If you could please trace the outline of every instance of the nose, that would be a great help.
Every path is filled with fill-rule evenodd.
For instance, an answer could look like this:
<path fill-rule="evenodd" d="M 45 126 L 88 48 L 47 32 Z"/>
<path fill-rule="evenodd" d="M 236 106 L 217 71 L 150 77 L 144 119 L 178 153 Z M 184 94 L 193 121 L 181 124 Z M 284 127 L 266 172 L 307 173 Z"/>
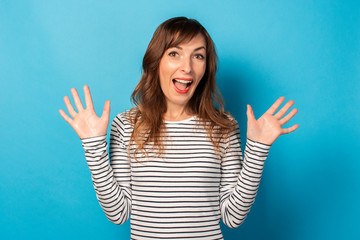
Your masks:
<path fill-rule="evenodd" d="M 192 70 L 192 66 L 191 66 L 192 64 L 191 59 L 190 57 L 186 57 L 182 60 L 181 69 L 182 71 L 186 73 L 190 73 Z"/>

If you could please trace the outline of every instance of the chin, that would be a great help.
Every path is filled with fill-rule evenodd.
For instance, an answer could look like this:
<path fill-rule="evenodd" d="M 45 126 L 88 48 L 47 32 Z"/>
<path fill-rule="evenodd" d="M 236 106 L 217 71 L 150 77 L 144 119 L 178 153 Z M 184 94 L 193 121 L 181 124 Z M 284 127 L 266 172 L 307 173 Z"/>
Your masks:
<path fill-rule="evenodd" d="M 184 99 L 184 97 L 180 97 L 176 99 L 173 100 L 175 101 L 172 101 L 175 105 L 185 107 L 187 106 L 189 101 L 190 101 L 191 97 Z"/>

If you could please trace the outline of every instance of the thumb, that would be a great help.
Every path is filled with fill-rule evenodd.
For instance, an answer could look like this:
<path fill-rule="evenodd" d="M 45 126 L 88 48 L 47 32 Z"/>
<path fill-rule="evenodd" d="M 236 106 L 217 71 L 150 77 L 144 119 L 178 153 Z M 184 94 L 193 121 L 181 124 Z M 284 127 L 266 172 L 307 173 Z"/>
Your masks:
<path fill-rule="evenodd" d="M 101 118 L 109 118 L 110 112 L 110 100 L 109 100 L 105 102 L 102 115 Z"/>
<path fill-rule="evenodd" d="M 247 107 L 247 116 L 248 122 L 253 121 L 255 121 L 256 120 L 254 115 L 252 107 L 248 104 Z"/>

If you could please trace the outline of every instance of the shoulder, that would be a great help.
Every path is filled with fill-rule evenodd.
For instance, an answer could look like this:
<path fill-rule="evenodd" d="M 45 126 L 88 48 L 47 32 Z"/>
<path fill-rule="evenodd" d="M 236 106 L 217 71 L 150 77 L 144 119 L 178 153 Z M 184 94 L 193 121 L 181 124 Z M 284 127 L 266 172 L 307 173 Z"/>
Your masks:
<path fill-rule="evenodd" d="M 118 119 L 124 122 L 128 122 L 130 123 L 134 118 L 136 114 L 136 110 L 132 109 L 128 110 L 118 113 L 116 117 L 114 118 L 117 119 Z"/>
<path fill-rule="evenodd" d="M 227 111 L 226 110 L 223 114 L 223 119 L 225 119 L 230 122 L 230 126 L 232 127 L 229 127 L 233 130 L 237 128 L 238 128 L 238 123 L 234 116 L 229 112 Z"/>
<path fill-rule="evenodd" d="M 128 144 L 126 143 L 129 142 L 133 131 L 132 117 L 134 114 L 134 112 L 132 112 L 132 109 L 126 111 L 118 113 L 115 117 L 112 122 L 111 129 L 111 136 L 110 141 L 115 140 L 119 143 L 124 144 L 124 146 Z"/>
<path fill-rule="evenodd" d="M 120 129 L 123 131 L 125 131 L 129 129 L 132 129 L 133 123 L 137 113 L 136 109 L 132 108 L 134 109 L 127 110 L 123 112 L 118 113 L 114 119 L 112 125 L 118 129 Z"/>
<path fill-rule="evenodd" d="M 225 110 L 224 114 L 226 118 L 232 122 L 237 124 L 237 122 L 235 118 L 234 118 L 230 112 L 226 111 Z"/>
<path fill-rule="evenodd" d="M 230 137 L 231 136 L 235 134 L 238 134 L 239 130 L 239 126 L 238 122 L 235 118 L 230 112 L 226 111 L 225 113 L 224 111 L 224 116 L 229 122 L 230 120 L 230 126 L 232 126 L 228 129 L 228 133 Z"/>

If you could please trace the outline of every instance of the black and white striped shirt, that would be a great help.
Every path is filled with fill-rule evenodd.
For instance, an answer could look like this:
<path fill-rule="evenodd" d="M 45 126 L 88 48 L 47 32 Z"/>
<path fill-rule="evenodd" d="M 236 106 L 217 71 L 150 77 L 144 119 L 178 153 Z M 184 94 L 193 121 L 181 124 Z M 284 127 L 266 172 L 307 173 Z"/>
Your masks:
<path fill-rule="evenodd" d="M 248 138 L 243 159 L 240 142 L 240 136 L 238 127 L 220 147 L 221 152 L 220 157 L 215 151 L 206 131 L 196 117 L 176 122 L 165 121 L 167 139 L 164 143 L 165 151 L 161 157 L 151 157 L 151 149 L 148 149 L 150 157 L 146 158 L 140 154 L 136 156 L 139 162 L 129 156 L 128 150 L 130 137 L 133 129 L 129 120 L 128 111 L 117 115 L 112 122 L 110 140 L 110 165 L 107 148 L 106 136 L 95 137 L 82 140 L 87 162 L 90 169 L 97 198 L 108 219 L 116 224 L 123 224 L 130 216 L 131 230 L 131 239 L 213 239 L 223 239 L 219 223 L 220 217 L 226 225 L 232 228 L 238 227 L 245 219 L 255 199 L 263 169 L 264 162 L 267 157 L 270 146 L 249 140 Z M 136 146 L 130 146 L 130 152 L 134 150 Z"/>

